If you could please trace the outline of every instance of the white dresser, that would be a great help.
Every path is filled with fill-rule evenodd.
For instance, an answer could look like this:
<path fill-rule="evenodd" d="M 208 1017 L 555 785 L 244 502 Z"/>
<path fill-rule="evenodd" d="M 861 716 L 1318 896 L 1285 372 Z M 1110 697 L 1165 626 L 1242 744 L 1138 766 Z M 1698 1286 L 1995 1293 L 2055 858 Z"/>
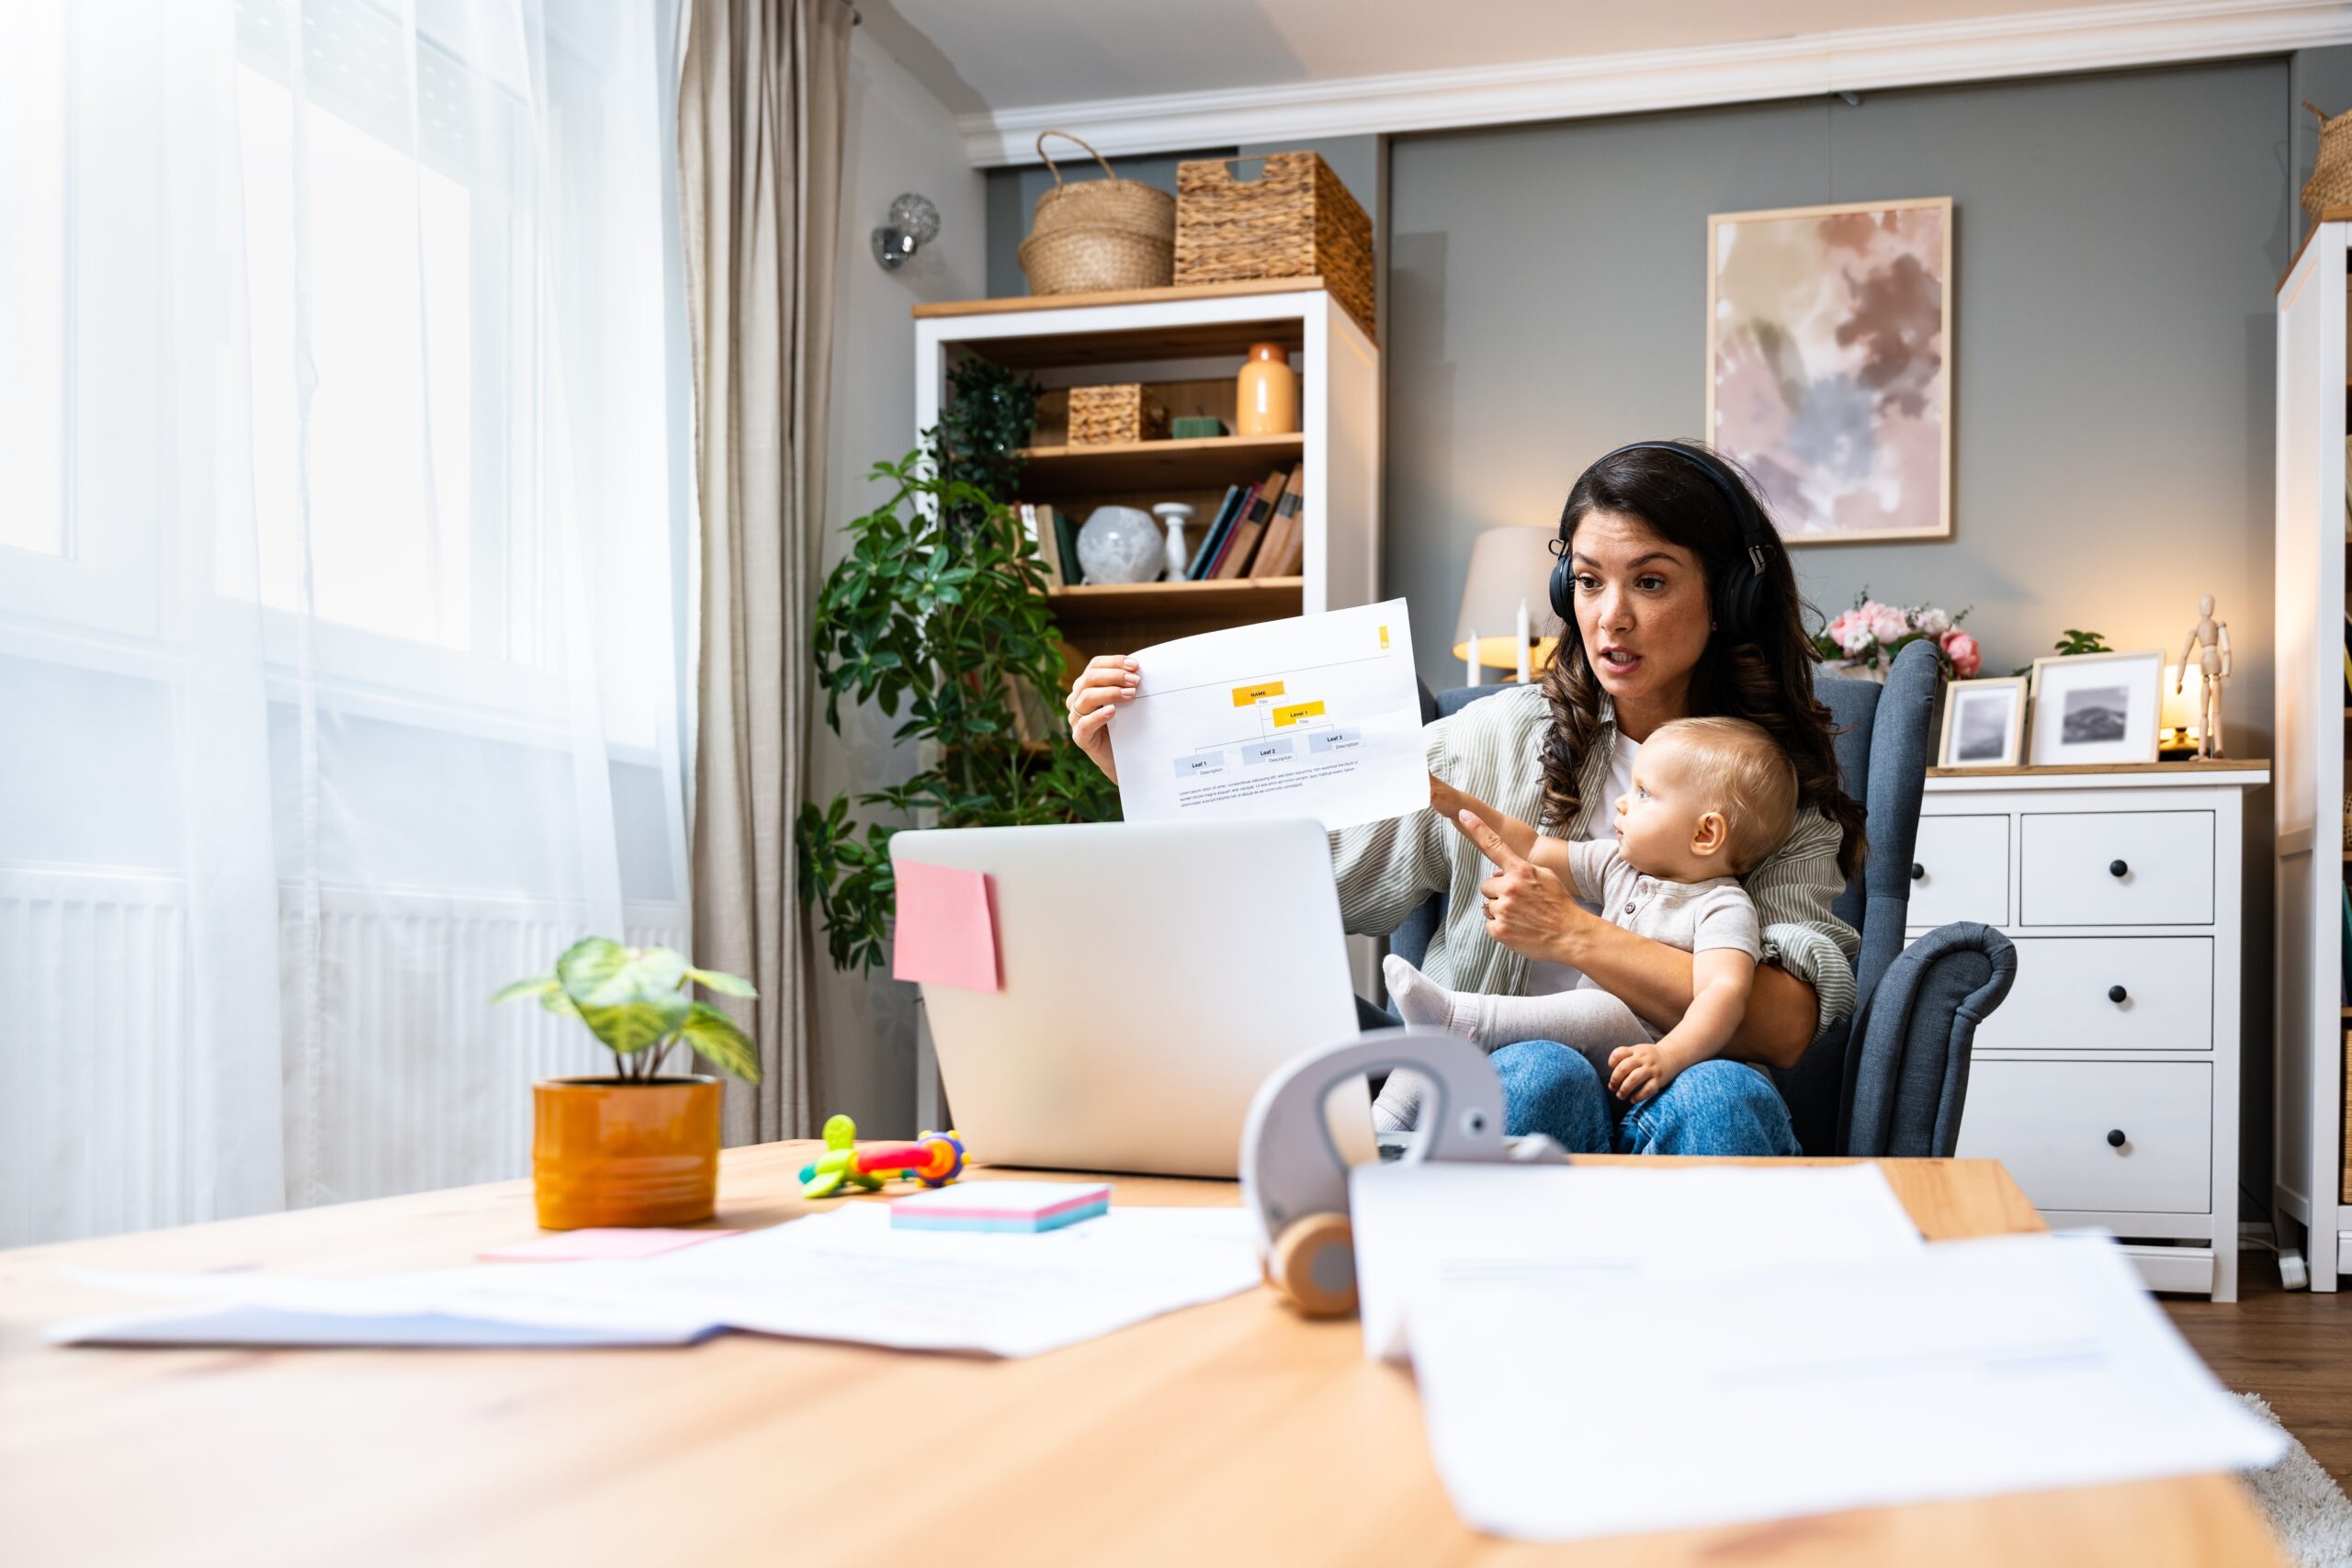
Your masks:
<path fill-rule="evenodd" d="M 2235 1300 L 2242 955 L 2240 933 L 2244 794 L 2267 783 L 2267 762 L 2187 763 L 2098 770 L 1929 771 L 1917 839 L 1907 920 L 1914 934 L 1951 920 L 1973 920 L 2000 929 L 2018 948 L 2018 976 L 2007 999 L 1977 1032 L 1958 1154 L 2001 1160 L 2053 1228 L 2102 1228 L 2123 1239 L 2150 1287 Z"/>

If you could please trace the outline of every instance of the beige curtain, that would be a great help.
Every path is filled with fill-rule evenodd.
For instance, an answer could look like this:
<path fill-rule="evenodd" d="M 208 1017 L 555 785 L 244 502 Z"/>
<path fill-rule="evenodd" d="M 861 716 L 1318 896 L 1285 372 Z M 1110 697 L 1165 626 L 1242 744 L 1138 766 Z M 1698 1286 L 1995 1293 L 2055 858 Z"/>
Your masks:
<path fill-rule="evenodd" d="M 730 1084 L 725 1129 L 729 1144 L 809 1135 L 818 1111 L 810 1032 L 813 951 L 797 900 L 792 825 L 803 797 L 816 710 L 809 634 L 820 578 L 829 366 L 851 12 L 847 0 L 694 0 L 680 85 L 680 165 L 695 369 L 700 554 L 697 719 L 690 860 L 695 960 L 752 979 L 761 995 L 741 1016 L 759 1045 L 764 1080 L 754 1089 Z"/>

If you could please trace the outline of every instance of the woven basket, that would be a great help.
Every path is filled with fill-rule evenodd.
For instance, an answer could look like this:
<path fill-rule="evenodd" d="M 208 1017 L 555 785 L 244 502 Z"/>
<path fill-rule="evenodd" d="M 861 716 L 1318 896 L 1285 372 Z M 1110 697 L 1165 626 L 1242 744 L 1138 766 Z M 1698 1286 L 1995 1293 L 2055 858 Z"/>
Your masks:
<path fill-rule="evenodd" d="M 2319 145 L 2314 172 L 2301 192 L 2301 204 L 2314 222 L 2326 209 L 2352 206 L 2352 110 L 2331 118 L 2307 100 L 2301 105 L 2320 119 Z"/>
<path fill-rule="evenodd" d="M 1368 335 L 1376 335 L 1372 229 L 1366 214 L 1318 153 L 1306 152 L 1262 155 L 1263 169 L 1257 180 L 1237 180 L 1226 160 L 1190 161 L 1179 163 L 1174 277 L 1179 284 L 1321 276 L 1329 290 Z"/>
<path fill-rule="evenodd" d="M 1037 152 L 1055 176 L 1056 186 L 1037 198 L 1030 233 L 1016 252 L 1034 296 L 1167 287 L 1172 279 L 1175 198 L 1163 189 L 1119 178 L 1091 145 L 1067 133 L 1048 130 L 1037 137 Z M 1066 183 L 1044 146 L 1047 136 L 1061 136 L 1086 149 L 1104 169 L 1105 180 Z"/>
<path fill-rule="evenodd" d="M 1165 438 L 1169 430 L 1168 412 L 1137 383 L 1070 388 L 1069 395 L 1069 444 L 1073 446 L 1137 442 Z"/>

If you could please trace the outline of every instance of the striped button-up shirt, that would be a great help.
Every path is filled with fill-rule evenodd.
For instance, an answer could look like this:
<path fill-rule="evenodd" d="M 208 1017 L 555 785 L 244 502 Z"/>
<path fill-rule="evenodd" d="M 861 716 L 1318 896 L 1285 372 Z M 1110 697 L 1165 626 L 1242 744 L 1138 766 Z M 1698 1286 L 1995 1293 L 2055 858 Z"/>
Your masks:
<path fill-rule="evenodd" d="M 1477 886 L 1493 873 L 1489 863 L 1455 827 L 1427 810 L 1331 833 L 1333 864 L 1345 929 L 1368 934 L 1387 934 L 1433 891 L 1446 895 L 1445 913 L 1430 942 L 1421 968 L 1439 985 L 1487 994 L 1518 995 L 1525 983 L 1528 960 L 1487 935 Z M 1846 882 L 1837 865 L 1842 829 L 1825 814 L 1801 809 L 1789 837 L 1777 852 L 1741 878 L 1762 925 L 1762 957 L 1812 985 L 1818 1003 L 1816 1038 L 1851 1015 L 1856 993 L 1852 968 L 1860 936 L 1830 912 Z M 1510 686 L 1424 727 L 1428 767 L 1437 776 L 1524 822 L 1538 822 L 1543 809 L 1543 745 L 1551 724 L 1551 709 L 1539 685 Z M 1617 734 L 1607 710 L 1581 767 L 1579 818 L 1569 837 L 1586 836 L 1611 804 L 1603 798 Z"/>

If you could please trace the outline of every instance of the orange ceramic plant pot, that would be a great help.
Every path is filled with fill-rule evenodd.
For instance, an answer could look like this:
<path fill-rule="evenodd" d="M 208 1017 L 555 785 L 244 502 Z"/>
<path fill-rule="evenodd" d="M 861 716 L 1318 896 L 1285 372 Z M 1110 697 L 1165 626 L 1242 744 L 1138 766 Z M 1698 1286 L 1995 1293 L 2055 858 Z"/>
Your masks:
<path fill-rule="evenodd" d="M 685 1224 L 707 1219 L 715 1213 L 722 1084 L 714 1077 L 697 1076 L 633 1082 L 612 1078 L 549 1079 L 536 1083 L 533 1168 L 538 1224 L 547 1229 Z"/>

